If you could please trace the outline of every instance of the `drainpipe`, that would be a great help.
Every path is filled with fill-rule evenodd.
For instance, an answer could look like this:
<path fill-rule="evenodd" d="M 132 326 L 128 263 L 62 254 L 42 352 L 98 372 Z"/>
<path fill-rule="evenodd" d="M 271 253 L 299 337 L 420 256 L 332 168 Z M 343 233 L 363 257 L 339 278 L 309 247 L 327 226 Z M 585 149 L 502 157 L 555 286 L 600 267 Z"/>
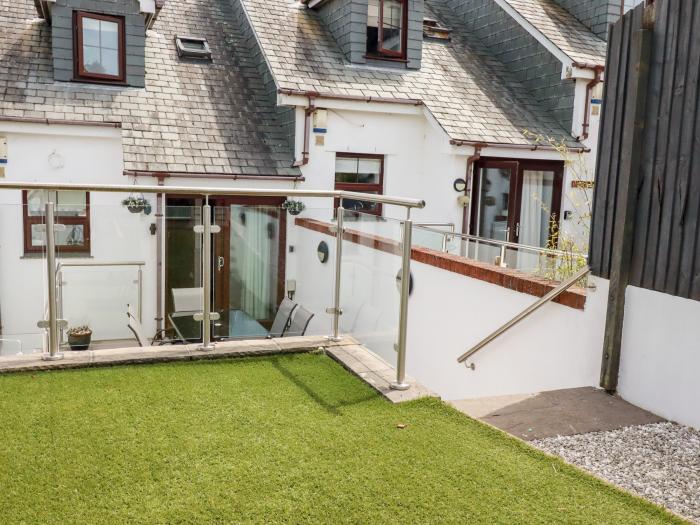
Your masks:
<path fill-rule="evenodd" d="M 163 282 L 165 277 L 164 272 L 162 257 L 165 221 L 164 220 L 164 194 L 159 192 L 156 196 L 156 243 L 157 247 L 156 252 L 156 323 L 157 331 L 164 330 L 163 300 Z M 159 186 L 163 186 L 165 174 L 157 174 Z"/>
<path fill-rule="evenodd" d="M 292 167 L 298 167 L 307 165 L 309 161 L 310 140 L 311 118 L 316 109 L 314 103 L 314 99 L 310 94 L 308 97 L 308 106 L 305 110 L 304 133 L 304 144 L 302 154 L 302 159 L 294 162 Z"/>
<path fill-rule="evenodd" d="M 601 75 L 604 70 L 604 66 L 596 66 L 594 69 L 594 78 L 586 84 L 586 96 L 583 122 L 582 127 L 582 134 L 581 138 L 584 140 L 589 137 L 590 117 L 591 95 L 593 88 L 601 82 Z"/>

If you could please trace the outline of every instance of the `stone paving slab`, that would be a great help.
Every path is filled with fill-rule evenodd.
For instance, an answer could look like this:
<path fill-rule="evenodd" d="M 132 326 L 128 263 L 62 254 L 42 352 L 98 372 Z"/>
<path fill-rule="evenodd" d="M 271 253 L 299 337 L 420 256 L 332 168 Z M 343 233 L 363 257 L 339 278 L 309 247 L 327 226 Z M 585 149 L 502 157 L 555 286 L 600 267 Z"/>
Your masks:
<path fill-rule="evenodd" d="M 337 361 L 348 370 L 363 380 L 390 401 L 396 403 L 413 400 L 424 397 L 438 397 L 437 395 L 410 377 L 406 377 L 406 382 L 411 386 L 405 391 L 390 389 L 391 382 L 395 380 L 396 376 L 395 368 L 382 359 L 371 352 L 366 348 L 358 344 L 352 344 L 327 348 L 326 353 Z"/>
<path fill-rule="evenodd" d="M 534 394 L 514 396 L 501 396 L 451 401 L 450 404 L 467 415 L 483 421 L 526 441 L 557 436 L 565 436 L 618 429 L 634 425 L 640 425 L 660 422 L 665 420 L 604 391 L 591 387 L 584 387 L 551 391 Z"/>
<path fill-rule="evenodd" d="M 64 358 L 57 361 L 44 361 L 39 353 L 17 356 L 0 357 L 0 373 L 76 368 L 159 362 L 240 357 L 302 352 L 322 348 L 333 348 L 345 345 L 356 345 L 356 341 L 349 337 L 333 342 L 322 336 L 303 336 L 277 339 L 263 339 L 217 342 L 214 349 L 209 351 L 200 351 L 197 344 L 181 345 L 168 345 L 144 347 L 131 347 L 81 351 L 64 351 Z"/>

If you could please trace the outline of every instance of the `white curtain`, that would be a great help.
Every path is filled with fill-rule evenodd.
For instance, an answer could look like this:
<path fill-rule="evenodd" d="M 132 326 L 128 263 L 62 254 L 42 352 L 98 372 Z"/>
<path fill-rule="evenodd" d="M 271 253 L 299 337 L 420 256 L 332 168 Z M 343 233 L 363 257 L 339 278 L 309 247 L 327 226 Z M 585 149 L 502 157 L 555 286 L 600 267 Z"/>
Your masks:
<path fill-rule="evenodd" d="M 531 246 L 546 247 L 549 236 L 549 220 L 552 204 L 552 194 L 553 172 L 525 170 L 523 174 L 523 181 L 520 220 L 519 243 Z M 539 257 L 536 253 L 519 249 L 517 268 L 526 271 L 537 268 Z"/>
<path fill-rule="evenodd" d="M 270 265 L 274 256 L 273 249 L 276 245 L 277 225 L 277 220 L 263 209 L 248 207 L 232 206 L 232 219 L 245 216 L 242 221 L 236 220 L 231 230 L 231 249 L 230 260 L 240 278 L 240 289 L 236 291 L 240 296 L 240 305 L 242 310 L 255 319 L 266 319 L 269 315 L 271 304 L 272 269 Z M 272 239 L 269 232 L 273 232 Z"/>

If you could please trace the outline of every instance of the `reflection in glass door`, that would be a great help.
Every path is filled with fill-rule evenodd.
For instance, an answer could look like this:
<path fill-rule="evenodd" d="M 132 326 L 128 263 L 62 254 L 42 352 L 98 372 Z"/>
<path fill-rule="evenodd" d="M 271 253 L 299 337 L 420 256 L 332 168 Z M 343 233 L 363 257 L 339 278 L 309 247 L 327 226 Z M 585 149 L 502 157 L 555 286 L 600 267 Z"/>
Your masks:
<path fill-rule="evenodd" d="M 558 226 L 562 193 L 563 163 L 559 162 L 520 160 L 516 162 L 499 160 L 483 159 L 476 166 L 473 184 L 473 201 L 470 233 L 482 238 L 505 241 L 538 247 L 551 247 L 552 236 Z M 524 269 L 537 265 L 538 256 L 535 252 L 508 248 L 505 252 L 506 265 Z M 470 247 L 469 256 L 488 262 L 498 261 L 501 254 L 500 246 L 479 243 L 474 247 Z"/>
<path fill-rule="evenodd" d="M 218 338 L 240 338 L 264 336 L 271 325 L 284 292 L 286 212 L 280 206 L 281 202 L 258 205 L 245 203 L 244 199 L 227 199 L 224 206 L 216 206 L 215 212 L 216 221 L 223 229 L 214 243 L 213 265 L 214 291 L 214 304 L 221 317 L 214 330 Z"/>

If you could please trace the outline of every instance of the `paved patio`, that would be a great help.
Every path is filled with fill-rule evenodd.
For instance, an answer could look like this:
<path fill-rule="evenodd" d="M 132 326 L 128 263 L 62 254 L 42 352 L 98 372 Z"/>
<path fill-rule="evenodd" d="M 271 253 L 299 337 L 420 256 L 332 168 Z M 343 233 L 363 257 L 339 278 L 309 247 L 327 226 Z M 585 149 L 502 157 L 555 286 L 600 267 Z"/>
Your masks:
<path fill-rule="evenodd" d="M 464 413 L 494 426 L 526 441 L 558 436 L 566 436 L 594 432 L 614 430 L 630 426 L 662 422 L 663 419 L 616 396 L 611 396 L 602 390 L 590 387 L 583 387 L 523 395 L 501 396 L 452 401 L 453 406 Z"/>

